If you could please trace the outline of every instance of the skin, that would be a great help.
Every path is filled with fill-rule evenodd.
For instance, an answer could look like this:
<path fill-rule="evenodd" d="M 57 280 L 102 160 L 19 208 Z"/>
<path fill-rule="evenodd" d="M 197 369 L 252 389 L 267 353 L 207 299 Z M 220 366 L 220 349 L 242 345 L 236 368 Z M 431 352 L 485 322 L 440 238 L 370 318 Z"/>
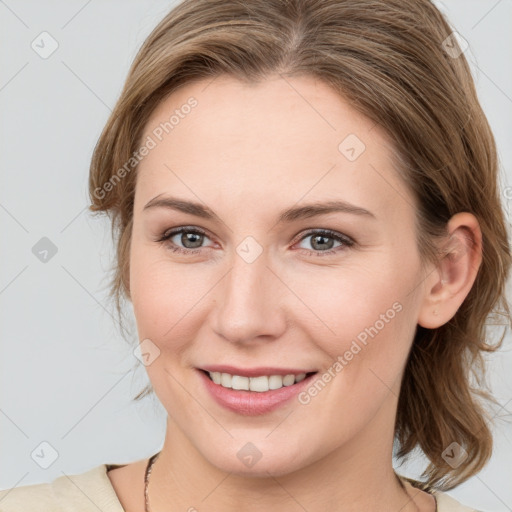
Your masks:
<path fill-rule="evenodd" d="M 156 395 L 169 414 L 163 451 L 153 467 L 149 489 L 151 511 L 184 511 L 193 507 L 201 511 L 343 511 L 382 510 L 435 511 L 434 497 L 407 485 L 405 493 L 396 480 L 392 466 L 393 428 L 401 379 L 417 324 L 434 329 L 451 319 L 471 289 L 481 260 L 481 233 L 475 216 L 463 211 L 448 222 L 450 256 L 441 265 L 422 268 L 414 232 L 415 201 L 392 166 L 389 140 L 384 132 L 323 83 L 311 77 L 271 78 L 250 86 L 226 76 L 187 84 L 160 103 L 146 126 L 144 138 L 193 95 L 199 103 L 143 160 L 138 167 L 129 273 L 131 297 L 140 340 L 149 339 L 161 352 L 146 368 Z M 272 366 L 315 369 L 322 375 L 365 328 L 373 325 L 396 301 L 403 307 L 306 406 L 294 400 L 268 414 L 250 418 L 222 408 L 206 393 L 195 369 L 207 364 L 230 364 L 241 367 Z M 126 511 L 144 510 L 143 484 L 146 458 L 107 473 Z M 280 224 L 276 219 L 285 208 L 339 198 L 371 211 L 375 217 L 336 212 Z M 204 204 L 220 217 L 212 220 L 165 208 L 143 208 L 159 193 Z M 181 226 L 196 227 L 207 232 L 199 252 L 186 254 L 171 252 L 172 242 L 183 249 L 195 247 L 179 234 L 164 243 L 155 241 L 167 230 Z M 323 256 L 310 229 L 329 229 L 353 239 L 353 247 L 329 238 L 320 241 L 337 252 Z M 356 134 L 367 148 L 355 161 L 349 161 L 337 147 L 348 134 Z M 237 254 L 236 247 L 250 235 L 264 251 L 250 264 Z M 255 465 L 246 468 L 236 454 L 249 441 L 263 454 Z"/>

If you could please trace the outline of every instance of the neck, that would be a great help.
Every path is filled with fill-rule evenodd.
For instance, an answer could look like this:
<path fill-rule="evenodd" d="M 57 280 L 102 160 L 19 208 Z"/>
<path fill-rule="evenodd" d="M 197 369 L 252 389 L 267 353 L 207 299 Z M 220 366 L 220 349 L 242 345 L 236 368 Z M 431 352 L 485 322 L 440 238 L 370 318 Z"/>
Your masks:
<path fill-rule="evenodd" d="M 402 487 L 392 467 L 392 431 L 384 443 L 382 433 L 360 432 L 356 439 L 351 440 L 350 446 L 341 446 L 315 462 L 290 473 L 276 476 L 269 468 L 262 477 L 220 470 L 200 454 L 174 422 L 168 417 L 165 443 L 159 456 L 152 467 L 148 489 L 151 512 L 193 510 L 212 510 L 258 512 L 262 510 L 270 512 L 286 510 L 307 510 L 311 512 L 354 512 L 362 510 L 378 511 L 384 508 L 404 512 L 418 512 L 418 505 L 409 490 Z"/>

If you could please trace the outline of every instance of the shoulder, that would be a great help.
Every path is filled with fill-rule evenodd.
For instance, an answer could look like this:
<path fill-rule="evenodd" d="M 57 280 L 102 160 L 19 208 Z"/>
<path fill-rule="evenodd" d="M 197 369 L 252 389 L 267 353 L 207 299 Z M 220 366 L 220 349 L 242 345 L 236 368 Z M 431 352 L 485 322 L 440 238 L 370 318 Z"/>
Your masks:
<path fill-rule="evenodd" d="M 405 483 L 411 484 L 414 488 L 419 489 L 435 497 L 437 505 L 436 512 L 482 512 L 461 503 L 446 493 L 436 489 L 423 482 L 400 475 L 399 478 Z"/>
<path fill-rule="evenodd" d="M 482 511 L 478 511 L 471 507 L 465 505 L 461 503 L 449 495 L 443 492 L 439 491 L 434 491 L 433 494 L 436 498 L 438 506 L 438 512 L 484 512 Z"/>
<path fill-rule="evenodd" d="M 0 491 L 0 512 L 23 512 L 29 510 L 33 512 L 64 512 L 72 510 L 76 512 L 96 512 L 100 510 L 104 512 L 124 512 L 120 503 L 107 475 L 107 464 L 102 464 L 83 473 L 71 475 L 64 475 L 57 478 L 50 483 L 44 483 L 21 486 Z"/>

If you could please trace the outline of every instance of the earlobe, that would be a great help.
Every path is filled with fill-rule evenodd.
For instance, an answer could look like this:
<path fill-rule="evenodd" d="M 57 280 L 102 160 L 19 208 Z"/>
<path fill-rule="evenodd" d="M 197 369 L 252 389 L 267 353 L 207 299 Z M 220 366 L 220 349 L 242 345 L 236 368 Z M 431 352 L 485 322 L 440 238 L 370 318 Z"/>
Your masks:
<path fill-rule="evenodd" d="M 473 286 L 482 260 L 482 236 L 478 221 L 474 215 L 467 212 L 462 212 L 453 216 L 447 224 L 448 238 L 441 247 L 441 255 L 437 268 L 427 277 L 424 289 L 425 293 L 418 318 L 418 324 L 423 327 L 431 329 L 437 328 L 446 323 L 454 316 Z"/>

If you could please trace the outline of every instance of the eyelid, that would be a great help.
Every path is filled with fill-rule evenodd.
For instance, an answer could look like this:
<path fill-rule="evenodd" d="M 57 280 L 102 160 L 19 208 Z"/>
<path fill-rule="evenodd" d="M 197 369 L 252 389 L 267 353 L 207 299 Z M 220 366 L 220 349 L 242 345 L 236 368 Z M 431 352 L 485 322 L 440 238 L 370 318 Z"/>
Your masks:
<path fill-rule="evenodd" d="M 324 228 L 312 228 L 301 232 L 294 238 L 292 245 L 295 245 L 310 236 L 315 235 L 324 236 L 335 240 L 341 243 L 341 245 L 333 249 L 322 251 L 317 251 L 309 249 L 299 248 L 298 250 L 306 251 L 310 254 L 317 256 L 326 256 L 341 252 L 348 249 L 356 244 L 355 240 L 349 236 L 335 230 Z M 179 226 L 174 228 L 170 228 L 164 231 L 162 235 L 158 237 L 156 241 L 165 244 L 169 242 L 171 238 L 181 233 L 191 232 L 202 235 L 212 240 L 207 231 L 196 226 Z M 194 254 L 207 247 L 200 247 L 192 249 L 184 248 L 172 243 L 171 249 L 176 252 L 180 252 L 186 254 Z"/>
<path fill-rule="evenodd" d="M 327 237 L 333 238 L 343 242 L 348 245 L 355 244 L 355 241 L 349 236 L 337 231 L 326 228 L 312 228 L 303 232 L 299 233 L 298 238 L 294 239 L 294 244 L 301 241 L 309 236 L 314 235 L 324 235 Z"/>
<path fill-rule="evenodd" d="M 158 238 L 164 239 L 179 233 L 182 232 L 197 232 L 210 238 L 208 234 L 204 229 L 194 226 L 183 225 L 185 226 L 178 226 L 174 228 L 170 228 L 164 231 L 162 235 Z"/>
<path fill-rule="evenodd" d="M 204 236 L 210 239 L 212 239 L 208 232 L 201 228 L 194 226 L 179 226 L 174 228 L 170 228 L 164 231 L 161 235 L 157 237 L 156 241 L 164 243 L 168 241 L 171 238 L 178 234 L 186 232 L 193 232 Z M 190 251 L 195 251 L 203 248 L 203 247 L 195 249 L 188 249 L 184 248 L 183 250 Z"/>

